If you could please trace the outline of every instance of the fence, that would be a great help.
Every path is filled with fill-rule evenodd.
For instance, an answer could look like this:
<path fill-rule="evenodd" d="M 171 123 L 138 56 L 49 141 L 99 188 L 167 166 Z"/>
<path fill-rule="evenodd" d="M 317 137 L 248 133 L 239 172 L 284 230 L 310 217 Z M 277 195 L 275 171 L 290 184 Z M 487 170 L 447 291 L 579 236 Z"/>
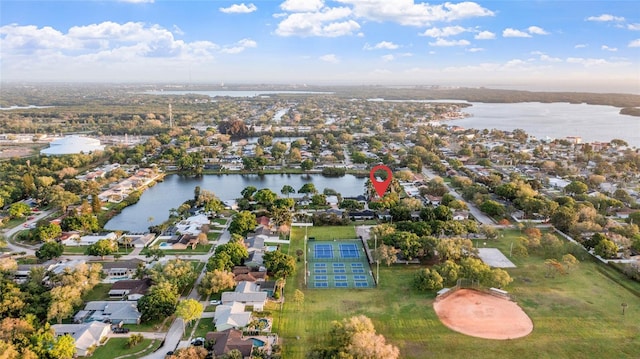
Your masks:
<path fill-rule="evenodd" d="M 505 299 L 516 302 L 516 298 L 508 292 L 498 288 L 490 288 L 484 287 L 480 285 L 478 280 L 474 280 L 465 278 L 457 279 L 456 285 L 450 288 L 444 288 L 448 290 L 443 290 L 439 291 L 436 300 L 441 300 L 446 298 L 460 289 L 471 289 L 482 292 L 487 294 Z"/>

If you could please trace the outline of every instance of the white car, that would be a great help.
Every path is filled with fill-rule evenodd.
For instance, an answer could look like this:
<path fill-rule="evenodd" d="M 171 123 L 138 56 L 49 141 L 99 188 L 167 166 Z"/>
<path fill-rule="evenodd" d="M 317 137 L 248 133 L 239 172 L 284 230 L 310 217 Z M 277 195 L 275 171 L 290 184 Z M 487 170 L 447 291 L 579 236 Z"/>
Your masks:
<path fill-rule="evenodd" d="M 211 300 L 210 303 L 210 305 L 220 305 L 221 303 L 221 301 L 219 300 Z"/>

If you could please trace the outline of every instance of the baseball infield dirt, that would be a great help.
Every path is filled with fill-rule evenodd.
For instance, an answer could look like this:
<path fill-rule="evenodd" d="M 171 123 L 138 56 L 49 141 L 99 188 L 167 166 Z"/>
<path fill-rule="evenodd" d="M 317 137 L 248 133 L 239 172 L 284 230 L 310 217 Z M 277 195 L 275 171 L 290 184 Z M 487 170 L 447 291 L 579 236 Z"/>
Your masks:
<path fill-rule="evenodd" d="M 533 323 L 527 315 L 515 302 L 471 289 L 460 289 L 440 300 L 435 301 L 434 308 L 443 324 L 453 330 L 470 336 L 488 339 L 512 339 L 524 337 L 533 331 Z"/>

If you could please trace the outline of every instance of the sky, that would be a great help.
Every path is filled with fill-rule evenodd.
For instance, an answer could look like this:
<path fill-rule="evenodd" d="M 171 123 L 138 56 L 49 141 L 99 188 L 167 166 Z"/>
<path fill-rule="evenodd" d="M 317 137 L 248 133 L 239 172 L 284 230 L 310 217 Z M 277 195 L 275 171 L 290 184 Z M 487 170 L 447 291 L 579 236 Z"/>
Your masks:
<path fill-rule="evenodd" d="M 264 83 L 308 85 L 427 85 L 608 92 L 640 93 L 640 5 L 638 1 L 530 1 L 508 0 L 500 1 L 424 2 L 412 0 L 247 0 L 243 1 L 193 0 L 48 1 L 2 0 L 0 4 L 0 80 L 4 82 L 29 81 L 175 83 Z"/>

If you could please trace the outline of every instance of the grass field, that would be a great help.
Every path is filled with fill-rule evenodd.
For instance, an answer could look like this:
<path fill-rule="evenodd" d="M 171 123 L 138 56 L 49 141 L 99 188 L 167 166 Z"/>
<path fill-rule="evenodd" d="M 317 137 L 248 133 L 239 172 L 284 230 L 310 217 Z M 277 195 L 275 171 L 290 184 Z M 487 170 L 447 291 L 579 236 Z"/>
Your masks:
<path fill-rule="evenodd" d="M 362 314 L 372 319 L 378 333 L 400 349 L 400 358 L 457 358 L 462 357 L 487 358 L 640 358 L 640 298 L 602 274 L 603 266 L 585 256 L 580 264 L 569 274 L 546 278 L 547 270 L 541 257 L 531 256 L 527 258 L 511 258 L 518 268 L 507 270 L 515 281 L 505 289 L 513 294 L 534 323 L 533 333 L 521 339 L 502 341 L 473 338 L 452 331 L 441 324 L 432 307 L 435 294 L 415 291 L 411 285 L 417 266 L 397 265 L 380 268 L 380 286 L 376 289 L 336 289 L 308 290 L 303 288 L 303 279 L 301 269 L 287 280 L 285 296 L 291 298 L 296 287 L 302 289 L 305 295 L 305 302 L 299 307 L 293 304 L 285 304 L 283 311 L 274 315 L 274 329 L 284 340 L 284 358 L 303 358 L 308 349 L 322 343 L 331 326 L 331 321 Z M 497 247 L 507 254 L 510 244 L 518 235 L 517 231 L 506 231 L 501 241 L 487 242 L 487 247 Z M 291 252 L 301 247 L 305 229 L 295 228 L 292 232 Z M 317 229 L 325 235 L 348 232 L 346 227 L 309 228 L 309 237 Z M 620 281 L 628 281 L 612 269 L 609 275 L 618 276 Z M 626 314 L 622 315 L 621 303 L 627 303 Z M 640 284 L 632 283 L 633 289 Z"/>
<path fill-rule="evenodd" d="M 160 340 L 144 339 L 136 346 L 132 348 L 128 348 L 126 345 L 128 338 L 110 338 L 105 344 L 97 348 L 91 357 L 93 359 L 112 359 L 123 355 L 132 354 L 137 354 L 130 357 L 131 358 L 138 358 L 150 353 L 160 345 Z"/>
<path fill-rule="evenodd" d="M 111 289 L 113 285 L 112 283 L 99 283 L 83 297 L 83 301 L 87 302 L 90 301 L 94 301 L 109 300 L 111 299 L 108 294 Z M 119 298 L 116 300 L 120 300 Z"/>

